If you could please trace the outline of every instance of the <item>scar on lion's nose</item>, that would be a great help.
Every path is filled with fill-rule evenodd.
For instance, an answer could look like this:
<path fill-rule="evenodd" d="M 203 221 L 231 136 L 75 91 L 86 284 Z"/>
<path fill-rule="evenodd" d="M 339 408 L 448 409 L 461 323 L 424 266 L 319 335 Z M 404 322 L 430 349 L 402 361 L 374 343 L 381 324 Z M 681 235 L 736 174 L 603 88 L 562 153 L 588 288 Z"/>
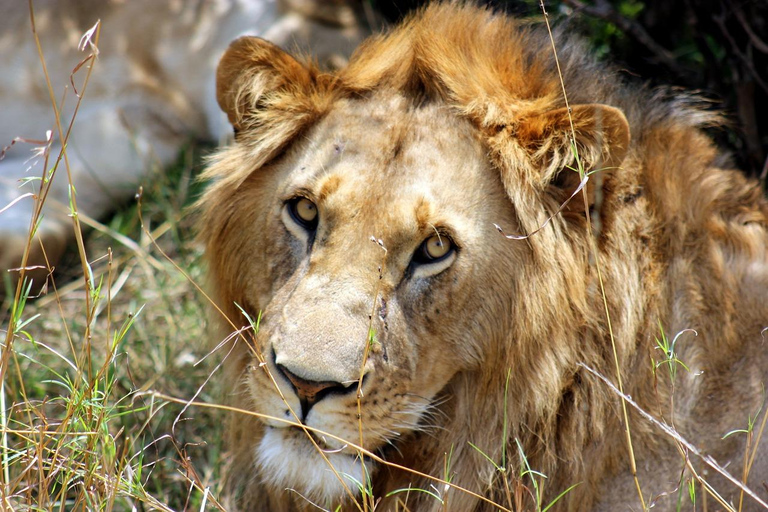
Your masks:
<path fill-rule="evenodd" d="M 301 420 L 305 419 L 313 406 L 318 402 L 330 394 L 335 393 L 339 394 L 346 393 L 356 389 L 358 381 L 354 381 L 346 384 L 330 381 L 315 381 L 307 380 L 299 376 L 282 365 L 276 364 L 279 370 L 291 383 L 300 401 L 302 411 Z"/>

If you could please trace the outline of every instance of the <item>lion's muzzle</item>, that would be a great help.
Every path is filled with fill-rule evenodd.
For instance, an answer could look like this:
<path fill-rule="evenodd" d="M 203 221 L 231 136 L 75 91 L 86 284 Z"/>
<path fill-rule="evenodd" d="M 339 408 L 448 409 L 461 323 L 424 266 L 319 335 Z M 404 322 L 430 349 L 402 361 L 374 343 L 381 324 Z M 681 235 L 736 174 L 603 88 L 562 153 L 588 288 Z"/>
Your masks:
<path fill-rule="evenodd" d="M 301 419 L 306 418 L 310 410 L 317 402 L 330 395 L 340 395 L 352 393 L 358 388 L 359 381 L 355 380 L 350 383 L 344 383 L 329 381 L 318 381 L 308 380 L 298 375 L 283 365 L 277 364 L 277 368 L 287 379 L 292 385 L 301 405 Z"/>

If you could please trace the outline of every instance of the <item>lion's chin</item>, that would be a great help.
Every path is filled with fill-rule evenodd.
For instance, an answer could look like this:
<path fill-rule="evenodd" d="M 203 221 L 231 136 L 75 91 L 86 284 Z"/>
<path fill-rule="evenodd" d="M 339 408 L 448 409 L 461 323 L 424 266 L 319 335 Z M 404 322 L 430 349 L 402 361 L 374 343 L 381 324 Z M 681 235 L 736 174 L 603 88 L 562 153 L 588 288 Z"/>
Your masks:
<path fill-rule="evenodd" d="M 304 433 L 293 429 L 267 427 L 263 436 L 256 450 L 256 463 L 259 467 L 259 473 L 268 485 L 274 489 L 282 490 L 287 489 L 318 505 L 331 509 L 348 499 L 350 495 L 347 488 L 356 499 L 360 493 L 359 484 L 364 472 L 369 476 L 374 464 L 367 460 L 363 469 L 360 458 L 346 453 L 323 452 L 333 468 L 333 470 L 318 452 Z"/>

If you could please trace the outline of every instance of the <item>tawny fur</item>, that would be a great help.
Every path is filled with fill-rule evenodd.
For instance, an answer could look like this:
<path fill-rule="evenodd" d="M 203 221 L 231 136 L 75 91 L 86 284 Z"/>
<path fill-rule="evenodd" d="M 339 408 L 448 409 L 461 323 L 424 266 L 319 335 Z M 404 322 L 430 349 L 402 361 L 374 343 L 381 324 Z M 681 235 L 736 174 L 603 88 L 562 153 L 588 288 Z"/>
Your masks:
<path fill-rule="evenodd" d="M 639 510 L 618 397 L 580 366 L 580 362 L 616 382 L 614 357 L 598 274 L 599 263 L 624 389 L 644 410 L 673 425 L 683 435 L 741 478 L 746 435 L 721 436 L 745 425 L 763 401 L 768 362 L 762 331 L 768 324 L 768 206 L 758 185 L 732 169 L 702 129 L 719 123 L 719 115 L 699 108 L 693 99 L 625 84 L 614 72 L 595 62 L 578 42 L 558 33 L 555 42 L 572 111 L 569 119 L 547 32 L 470 5 L 433 4 L 387 34 L 367 40 L 338 74 L 326 74 L 257 39 L 235 41 L 219 66 L 218 99 L 237 132 L 236 143 L 217 154 L 206 174 L 213 182 L 200 202 L 203 211 L 201 229 L 219 305 L 238 327 L 244 323 L 235 302 L 254 315 L 264 310 L 263 327 L 252 346 L 274 371 L 267 354 L 276 346 L 318 375 L 360 365 L 372 303 L 379 313 L 371 321 L 381 343 L 368 360 L 371 371 L 364 410 L 365 446 L 392 462 L 438 477 L 510 507 L 502 479 L 521 492 L 527 510 L 532 508 L 529 477 L 515 481 L 520 472 L 519 443 L 531 468 L 546 475 L 544 504 L 571 485 L 579 484 L 557 503 L 560 510 Z M 238 416 L 231 426 L 233 463 L 230 489 L 244 510 L 312 509 L 298 494 L 312 482 L 276 483 L 253 461 L 265 427 L 262 421 Z M 633 445 L 646 504 L 674 510 L 683 461 L 674 443 L 636 413 L 629 413 Z M 235 405 L 262 413 L 285 408 L 246 343 L 240 343 L 228 363 Z M 377 463 L 370 475 L 379 510 L 396 510 L 396 500 L 407 501 L 407 510 L 443 510 L 444 505 L 425 493 L 385 495 L 407 487 L 431 489 L 431 481 Z M 442 222 L 464 243 L 450 267 L 434 275 L 408 280 L 408 254 Z M 311 249 L 285 231 L 279 211 L 298 182 L 319 205 L 322 223 Z M 572 170 L 571 125 L 582 165 L 592 173 L 588 188 L 539 231 L 524 240 L 507 240 L 492 227 L 497 222 L 507 233 L 532 233 L 545 223 L 580 182 Z M 428 388 L 442 382 L 424 404 L 409 402 L 415 421 L 400 427 L 370 396 L 395 398 Z M 666 365 L 652 372 L 652 361 L 665 358 L 654 346 L 661 326 L 670 339 L 686 328 L 675 349 L 691 371 L 678 370 L 673 397 Z M 357 444 L 355 407 L 333 397 L 322 411 Z M 450 511 L 490 510 L 494 507 L 468 494 L 439 487 Z M 763 441 L 747 482 L 765 500 L 768 454 Z M 446 175 L 404 209 L 400 207 L 421 175 L 440 172 Z M 728 501 L 737 502 L 738 490 L 710 470 L 703 474 Z M 500 464 L 504 445 L 510 470 L 500 474 L 470 443 Z M 298 403 L 289 385 L 277 378 L 291 408 Z M 439 198 L 463 195 L 468 204 L 442 204 Z M 322 505 L 352 507 L 341 494 Z M 592 216 L 592 235 L 586 230 L 585 203 Z M 388 253 L 367 240 L 369 234 L 381 239 Z M 706 467 L 693 455 L 690 462 L 701 473 Z M 452 453 L 449 475 L 444 474 L 447 453 Z M 746 498 L 743 510 L 755 509 L 755 502 Z M 439 217 L 454 207 L 458 217 Z M 329 165 L 313 174 L 305 167 Z M 291 339 L 290 329 L 306 330 Z"/>

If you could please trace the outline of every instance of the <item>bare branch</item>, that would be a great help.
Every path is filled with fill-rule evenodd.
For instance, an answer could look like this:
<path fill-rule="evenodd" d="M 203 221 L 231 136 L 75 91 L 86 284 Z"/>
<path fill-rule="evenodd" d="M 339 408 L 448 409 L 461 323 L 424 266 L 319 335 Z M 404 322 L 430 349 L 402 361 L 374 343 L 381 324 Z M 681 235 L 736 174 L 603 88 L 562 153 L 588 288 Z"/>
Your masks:
<path fill-rule="evenodd" d="M 736 478 L 734 477 L 711 456 L 703 453 L 695 446 L 684 438 L 672 427 L 665 422 L 656 419 L 638 405 L 630 396 L 623 393 L 612 383 L 607 378 L 583 363 L 578 363 L 578 365 L 597 378 L 605 384 L 613 393 L 617 395 L 626 403 L 633 407 L 640 415 L 688 450 L 691 453 L 697 456 L 706 464 L 762 506 L 768 509 L 768 503 L 764 502 L 757 494 Z"/>
<path fill-rule="evenodd" d="M 690 74 L 687 70 L 680 66 L 672 53 L 655 41 L 645 29 L 638 23 L 623 16 L 613 8 L 613 7 L 607 0 L 596 0 L 593 6 L 584 3 L 580 0 L 564 0 L 564 3 L 590 16 L 595 17 L 613 23 L 620 29 L 633 37 L 655 55 L 654 56 L 667 67 L 680 76 L 686 76 Z"/>
<path fill-rule="evenodd" d="M 733 6 L 733 11 L 740 24 L 749 37 L 751 42 L 757 50 L 768 55 L 768 44 L 755 34 L 737 2 Z"/>
<path fill-rule="evenodd" d="M 721 13 L 712 17 L 715 22 L 731 46 L 733 53 L 743 62 L 755 81 L 762 89 L 768 93 L 768 84 L 761 78 L 760 73 L 756 70 L 752 61 L 751 57 L 742 52 L 741 49 L 730 33 L 727 29 L 725 21 L 725 14 Z"/>

